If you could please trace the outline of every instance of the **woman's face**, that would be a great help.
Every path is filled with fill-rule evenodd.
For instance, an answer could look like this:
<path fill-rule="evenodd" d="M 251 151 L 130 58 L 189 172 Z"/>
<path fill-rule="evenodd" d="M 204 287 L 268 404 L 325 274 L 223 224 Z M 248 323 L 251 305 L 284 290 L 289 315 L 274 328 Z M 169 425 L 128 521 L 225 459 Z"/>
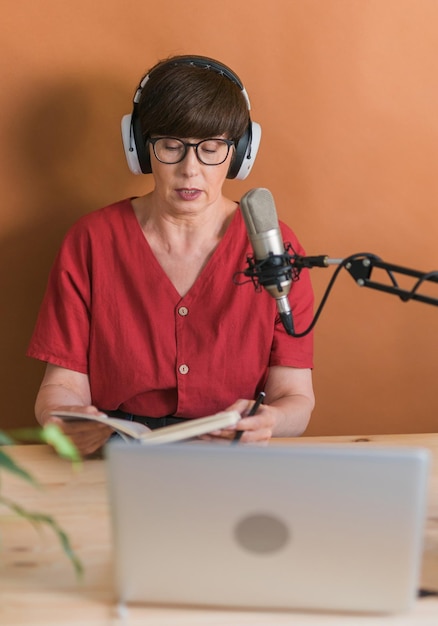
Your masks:
<path fill-rule="evenodd" d="M 153 174 L 155 182 L 155 188 L 154 193 L 158 194 L 160 201 L 164 202 L 174 210 L 185 212 L 197 212 L 221 202 L 223 184 L 230 166 L 234 148 L 231 148 L 225 161 L 218 165 L 205 165 L 199 161 L 193 147 L 189 147 L 183 160 L 175 164 L 162 163 L 155 156 L 151 145 L 149 148 Z M 183 139 L 189 143 L 198 143 L 201 139 L 191 138 Z"/>

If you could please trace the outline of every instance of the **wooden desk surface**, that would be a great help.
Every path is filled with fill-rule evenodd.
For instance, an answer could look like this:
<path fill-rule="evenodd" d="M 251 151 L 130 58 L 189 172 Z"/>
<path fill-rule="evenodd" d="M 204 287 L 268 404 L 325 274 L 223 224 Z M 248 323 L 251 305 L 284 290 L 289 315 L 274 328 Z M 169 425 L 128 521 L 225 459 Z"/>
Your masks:
<path fill-rule="evenodd" d="M 42 446 L 14 446 L 7 450 L 43 483 L 43 489 L 37 490 L 6 474 L 2 478 L 2 494 L 9 495 L 29 509 L 52 514 L 68 533 L 85 567 L 85 576 L 83 582 L 78 582 L 71 566 L 50 530 L 37 531 L 31 525 L 0 508 L 0 623 L 4 626 L 98 626 L 139 625 L 164 626 L 252 625 L 367 626 L 386 625 L 390 626 L 438 625 L 438 599 L 434 597 L 418 600 L 412 612 L 404 615 L 368 616 L 291 612 L 275 612 L 156 607 L 130 607 L 124 616 L 118 616 L 112 593 L 110 535 L 104 462 L 100 460 L 87 460 L 80 471 L 74 472 L 69 463 L 58 458 L 49 447 Z M 422 587 L 438 590 L 438 434 L 383 436 L 367 437 L 325 437 L 276 440 L 273 445 L 301 445 L 307 443 L 352 443 L 359 445 L 412 445 L 430 448 L 433 456 L 422 578 Z"/>

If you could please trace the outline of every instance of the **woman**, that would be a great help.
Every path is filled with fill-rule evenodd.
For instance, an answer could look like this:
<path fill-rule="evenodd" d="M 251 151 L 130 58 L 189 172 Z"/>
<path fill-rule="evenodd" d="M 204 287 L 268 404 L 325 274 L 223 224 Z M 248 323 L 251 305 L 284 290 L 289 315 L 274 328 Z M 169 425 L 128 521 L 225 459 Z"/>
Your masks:
<path fill-rule="evenodd" d="M 257 125 L 250 120 L 248 96 L 237 76 L 227 67 L 211 59 L 183 56 L 158 63 L 142 81 L 134 97 L 134 112 L 123 119 L 123 137 L 129 166 L 134 172 L 153 173 L 155 188 L 144 196 L 124 200 L 82 217 L 67 234 L 51 272 L 47 289 L 27 355 L 48 362 L 36 402 L 36 419 L 42 424 L 57 422 L 86 456 L 103 445 L 113 431 L 97 422 L 64 422 L 50 415 L 55 409 L 97 413 L 101 411 L 140 421 L 152 428 L 184 419 L 193 419 L 227 409 L 237 409 L 243 417 L 235 428 L 243 431 L 241 442 L 267 441 L 271 436 L 295 436 L 303 433 L 314 405 L 312 382 L 312 337 L 295 338 L 287 335 L 278 319 L 275 300 L 265 292 L 257 295 L 251 285 L 237 286 L 233 280 L 235 273 L 244 269 L 251 250 L 238 203 L 222 195 L 225 178 L 245 178 L 252 166 L 258 146 Z M 312 317 L 313 298 L 308 275 L 304 270 L 289 293 L 297 332 L 307 327 Z M 255 397 L 263 389 L 267 399 L 254 416 L 247 416 Z M 282 234 L 298 253 L 304 253 L 291 230 L 282 224 Z M 212 433 L 211 439 L 233 439 L 233 429 Z"/>

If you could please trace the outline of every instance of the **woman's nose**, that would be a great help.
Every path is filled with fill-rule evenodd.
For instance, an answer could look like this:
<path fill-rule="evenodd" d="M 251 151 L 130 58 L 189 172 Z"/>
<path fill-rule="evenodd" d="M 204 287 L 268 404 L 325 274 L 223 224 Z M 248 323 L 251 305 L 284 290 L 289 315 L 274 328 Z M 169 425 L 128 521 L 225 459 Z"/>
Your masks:
<path fill-rule="evenodd" d="M 184 158 L 180 163 L 185 171 L 190 174 L 199 172 L 200 163 L 197 156 L 195 147 L 189 146 L 187 150 L 186 154 Z"/>

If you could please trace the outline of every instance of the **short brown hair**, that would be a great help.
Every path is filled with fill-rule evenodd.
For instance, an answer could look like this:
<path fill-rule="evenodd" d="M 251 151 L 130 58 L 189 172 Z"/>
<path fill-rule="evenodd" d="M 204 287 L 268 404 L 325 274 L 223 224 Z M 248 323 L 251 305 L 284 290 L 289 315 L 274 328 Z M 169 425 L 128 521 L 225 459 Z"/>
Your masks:
<path fill-rule="evenodd" d="M 187 138 L 204 138 L 222 135 L 237 142 L 243 135 L 249 123 L 248 105 L 239 85 L 214 69 L 192 65 L 183 61 L 184 57 L 172 57 L 155 65 L 149 72 L 149 77 L 142 91 L 139 103 L 138 113 L 143 136 L 146 141 L 151 135 L 163 135 Z"/>

